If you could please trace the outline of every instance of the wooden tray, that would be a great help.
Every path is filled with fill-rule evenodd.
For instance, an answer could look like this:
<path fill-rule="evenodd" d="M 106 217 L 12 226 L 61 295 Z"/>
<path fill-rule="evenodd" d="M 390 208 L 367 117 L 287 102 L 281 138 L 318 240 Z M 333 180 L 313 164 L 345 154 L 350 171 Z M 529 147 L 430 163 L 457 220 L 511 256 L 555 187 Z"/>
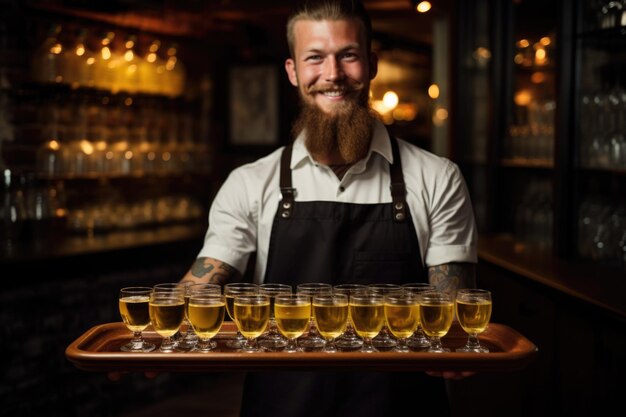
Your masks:
<path fill-rule="evenodd" d="M 339 352 L 332 354 L 321 352 L 300 352 L 296 353 L 270 352 L 246 353 L 226 348 L 226 341 L 234 337 L 236 329 L 233 322 L 225 322 L 215 340 L 219 346 L 211 353 L 187 352 L 161 353 L 155 351 L 147 353 L 130 353 L 119 351 L 120 347 L 131 339 L 131 333 L 122 322 L 104 324 L 93 327 L 67 347 L 66 356 L 77 368 L 89 371 L 148 371 L 181 372 L 284 370 L 320 370 L 325 369 L 342 370 L 401 371 L 449 370 L 454 371 L 514 371 L 526 367 L 536 355 L 537 347 L 514 329 L 501 324 L 491 323 L 486 331 L 480 335 L 480 341 L 491 350 L 484 354 L 453 352 L 457 348 L 463 346 L 468 337 L 456 322 L 447 336 L 442 339 L 444 347 L 451 348 L 451 353 L 412 352 L 408 353 L 386 352 L 367 353 L 353 352 Z M 158 345 L 162 338 L 150 328 L 143 333 L 145 339 Z"/>

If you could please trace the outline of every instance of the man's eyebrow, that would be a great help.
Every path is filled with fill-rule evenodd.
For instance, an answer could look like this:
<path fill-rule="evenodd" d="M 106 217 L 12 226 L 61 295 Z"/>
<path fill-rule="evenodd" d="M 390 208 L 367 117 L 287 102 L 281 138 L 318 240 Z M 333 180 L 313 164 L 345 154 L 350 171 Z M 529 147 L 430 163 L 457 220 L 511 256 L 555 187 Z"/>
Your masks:
<path fill-rule="evenodd" d="M 352 50 L 356 50 L 360 48 L 358 43 L 353 43 L 355 44 L 349 44 L 336 51 L 331 52 L 335 54 L 341 53 Z M 327 50 L 326 52 L 323 48 L 315 47 L 311 47 L 309 48 L 304 50 L 303 53 L 306 54 L 314 53 L 317 54 L 327 54 Z"/>

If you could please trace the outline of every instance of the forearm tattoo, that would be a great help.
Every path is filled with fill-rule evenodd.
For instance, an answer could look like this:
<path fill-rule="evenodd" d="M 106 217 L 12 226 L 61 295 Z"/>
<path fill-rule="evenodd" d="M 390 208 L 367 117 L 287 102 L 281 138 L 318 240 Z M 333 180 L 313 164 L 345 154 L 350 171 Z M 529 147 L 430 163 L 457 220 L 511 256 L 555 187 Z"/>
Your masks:
<path fill-rule="evenodd" d="M 195 278 L 204 280 L 208 278 L 208 282 L 223 285 L 239 275 L 238 271 L 230 265 L 215 259 L 206 257 L 199 257 L 193 264 L 191 268 L 191 275 Z"/>
<path fill-rule="evenodd" d="M 437 289 L 454 295 L 459 288 L 474 288 L 476 284 L 475 281 L 475 264 L 469 263 L 449 263 L 430 267 L 428 269 L 429 282 L 434 285 Z"/>

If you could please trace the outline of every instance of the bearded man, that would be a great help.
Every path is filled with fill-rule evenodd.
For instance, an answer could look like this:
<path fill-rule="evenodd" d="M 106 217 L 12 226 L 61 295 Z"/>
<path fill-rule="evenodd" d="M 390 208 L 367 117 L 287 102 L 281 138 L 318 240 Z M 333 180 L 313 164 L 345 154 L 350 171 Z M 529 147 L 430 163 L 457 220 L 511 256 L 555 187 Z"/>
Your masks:
<path fill-rule="evenodd" d="M 453 292 L 458 288 L 473 286 L 476 257 L 476 233 L 471 203 L 463 178 L 455 164 L 390 135 L 368 106 L 369 86 L 377 71 L 377 57 L 371 50 L 372 29 L 369 16 L 359 0 L 307 0 L 299 3 L 287 23 L 287 35 L 291 56 L 284 64 L 290 83 L 298 89 L 301 105 L 300 115 L 294 125 L 294 142 L 257 161 L 235 169 L 224 183 L 212 204 L 204 246 L 183 281 L 224 283 L 241 278 L 251 254 L 256 252 L 254 279 L 256 283 L 285 283 L 295 287 L 301 283 L 359 284 L 429 282 L 444 291 Z M 365 416 L 400 415 L 403 404 L 415 398 L 417 410 L 426 411 L 431 406 L 440 416 L 448 413 L 442 379 L 413 374 L 329 372 L 288 372 L 248 374 L 242 405 L 242 415 L 302 416 L 317 415 Z M 379 349 L 388 349 L 394 341 L 380 341 Z M 423 394 L 426 402 L 418 401 Z"/>

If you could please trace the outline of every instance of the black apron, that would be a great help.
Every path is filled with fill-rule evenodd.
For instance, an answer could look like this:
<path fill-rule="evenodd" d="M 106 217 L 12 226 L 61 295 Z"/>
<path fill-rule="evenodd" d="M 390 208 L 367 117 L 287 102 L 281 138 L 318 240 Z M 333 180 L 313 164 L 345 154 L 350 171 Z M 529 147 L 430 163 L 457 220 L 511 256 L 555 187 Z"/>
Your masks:
<path fill-rule="evenodd" d="M 294 203 L 297 190 L 292 187 L 290 164 L 292 147 L 288 145 L 282 153 L 280 173 L 281 200 L 272 226 L 265 282 L 295 285 L 308 282 L 345 283 L 390 283 L 427 282 L 427 275 L 421 259 L 417 236 L 406 202 L 406 193 L 397 141 L 391 138 L 394 163 L 390 165 L 392 203 L 358 204 L 319 201 Z M 245 417 L 258 416 L 373 416 L 398 415 L 406 404 L 423 411 L 423 402 L 414 400 L 424 394 L 428 402 L 433 401 L 440 415 L 446 415 L 447 403 L 442 380 L 412 373 L 350 372 L 316 372 L 286 371 L 276 372 L 248 373 L 245 383 L 241 414 Z"/>

